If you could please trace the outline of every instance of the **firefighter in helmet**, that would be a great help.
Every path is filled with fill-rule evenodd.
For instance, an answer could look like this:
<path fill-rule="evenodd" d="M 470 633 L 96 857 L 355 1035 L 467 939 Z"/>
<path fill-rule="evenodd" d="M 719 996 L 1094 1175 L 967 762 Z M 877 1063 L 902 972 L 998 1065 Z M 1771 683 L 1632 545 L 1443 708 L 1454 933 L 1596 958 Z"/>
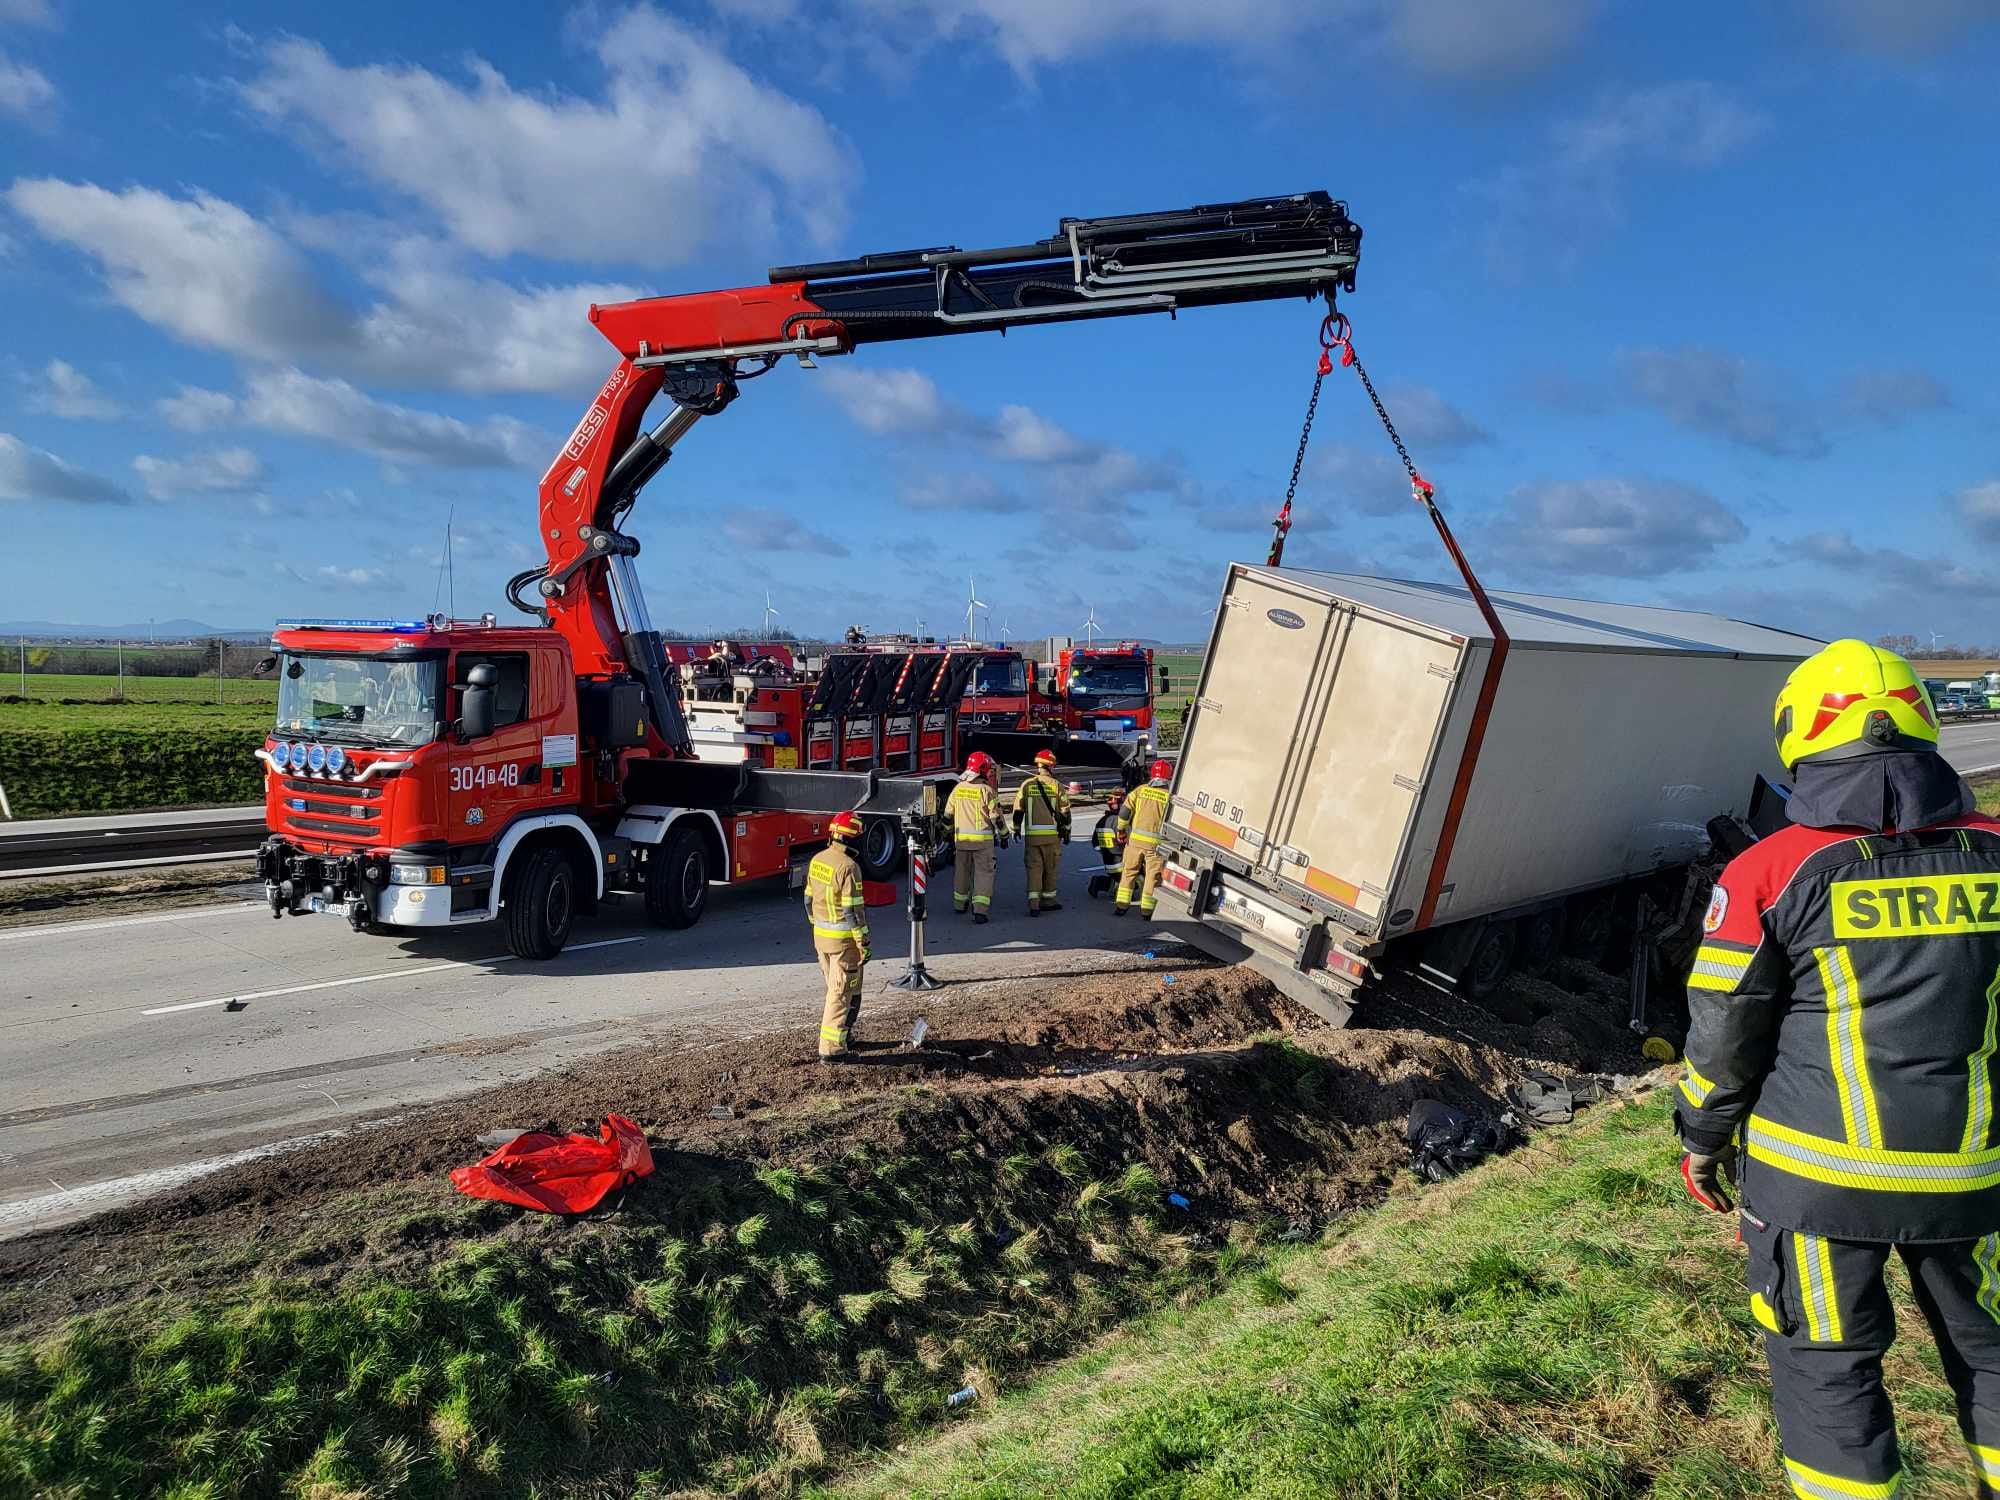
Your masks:
<path fill-rule="evenodd" d="M 971 910 L 976 924 L 988 923 L 995 873 L 995 842 L 1006 843 L 1007 832 L 997 793 L 998 767 L 989 755 L 974 750 L 948 800 L 954 827 L 954 912 L 961 915 Z"/>
<path fill-rule="evenodd" d="M 818 1048 L 820 1061 L 834 1061 L 849 1057 L 861 1000 L 864 968 L 871 955 L 863 878 L 850 845 L 862 832 L 862 823 L 852 812 L 840 812 L 828 822 L 829 845 L 810 860 L 805 899 L 816 954 L 826 985 Z"/>
<path fill-rule="evenodd" d="M 1165 862 L 1158 845 L 1170 805 L 1168 788 L 1172 775 L 1172 764 L 1160 758 L 1150 765 L 1148 784 L 1135 789 L 1125 798 L 1114 839 L 1123 852 L 1118 882 L 1114 894 L 1113 915 L 1122 917 L 1129 908 L 1136 892 L 1141 916 L 1150 916 L 1156 908 L 1158 883 Z"/>
<path fill-rule="evenodd" d="M 1011 811 L 1014 832 L 1024 840 L 1028 911 L 1031 916 L 1061 909 L 1057 897 L 1062 853 L 1071 833 L 1071 812 L 1067 792 L 1052 772 L 1057 759 L 1051 750 L 1041 749 L 1034 756 L 1034 773 L 1017 788 Z"/>
<path fill-rule="evenodd" d="M 1739 1233 L 1748 1253 L 1749 1307 L 1764 1332 L 1787 1479 L 1794 1494 L 1813 1497 L 1894 1496 L 1903 1484 L 1893 1418 L 1881 1371 L 1895 1324 L 1883 1274 L 1892 1251 L 1902 1258 L 1939 1351 L 1983 1495 L 2000 1497 L 2000 1131 L 1996 1131 L 1996 1009 L 2000 1000 L 2000 823 L 1975 812 L 1972 792 L 1939 753 L 1935 709 L 1908 661 L 1852 638 L 1832 643 L 1794 669 L 1775 704 L 1778 757 L 1795 779 L 1790 822 L 1729 863 L 1715 887 L 1689 982 L 1691 1025 L 1676 1115 L 1685 1187 L 1703 1208 L 1727 1213 L 1740 1180 Z"/>
<path fill-rule="evenodd" d="M 1108 792 L 1105 809 L 1093 827 L 1092 845 L 1101 867 L 1090 875 L 1087 894 L 1094 898 L 1112 889 L 1119 873 L 1120 856 L 1117 838 L 1117 826 L 1125 795 L 1121 787 Z"/>

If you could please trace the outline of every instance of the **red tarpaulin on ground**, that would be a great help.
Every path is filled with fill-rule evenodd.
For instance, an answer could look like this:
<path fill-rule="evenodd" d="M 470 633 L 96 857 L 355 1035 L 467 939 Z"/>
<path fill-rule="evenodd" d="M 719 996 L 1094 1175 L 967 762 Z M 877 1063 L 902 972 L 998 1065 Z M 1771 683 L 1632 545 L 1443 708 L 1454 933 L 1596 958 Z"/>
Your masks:
<path fill-rule="evenodd" d="M 608 1194 L 652 1173 L 653 1163 L 646 1137 L 634 1120 L 609 1113 L 597 1139 L 579 1134 L 560 1136 L 538 1131 L 525 1132 L 474 1165 L 451 1170 L 452 1185 L 463 1194 L 558 1214 L 581 1213 L 594 1207 Z"/>

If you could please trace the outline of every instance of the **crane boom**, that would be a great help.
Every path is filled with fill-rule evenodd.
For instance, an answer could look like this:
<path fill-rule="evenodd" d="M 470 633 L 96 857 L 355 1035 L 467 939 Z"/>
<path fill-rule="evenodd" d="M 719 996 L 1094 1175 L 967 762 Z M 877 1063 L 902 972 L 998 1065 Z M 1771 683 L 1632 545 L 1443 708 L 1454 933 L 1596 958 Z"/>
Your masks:
<path fill-rule="evenodd" d="M 508 590 L 517 605 L 545 615 L 570 641 L 579 675 L 600 677 L 629 673 L 645 681 L 656 752 L 693 754 L 631 561 L 640 545 L 616 524 L 689 428 L 734 400 L 741 381 L 763 373 L 788 353 L 802 360 L 849 353 L 861 345 L 1216 305 L 1328 294 L 1353 288 L 1362 234 L 1342 202 L 1317 191 L 1159 213 L 1063 220 L 1049 239 L 972 251 L 946 246 L 771 268 L 765 285 L 592 306 L 589 317 L 622 358 L 540 483 L 540 523 L 548 564 L 515 577 Z M 645 409 L 663 389 L 675 409 L 650 432 L 640 430 Z M 541 601 L 525 604 L 519 591 L 533 581 Z"/>

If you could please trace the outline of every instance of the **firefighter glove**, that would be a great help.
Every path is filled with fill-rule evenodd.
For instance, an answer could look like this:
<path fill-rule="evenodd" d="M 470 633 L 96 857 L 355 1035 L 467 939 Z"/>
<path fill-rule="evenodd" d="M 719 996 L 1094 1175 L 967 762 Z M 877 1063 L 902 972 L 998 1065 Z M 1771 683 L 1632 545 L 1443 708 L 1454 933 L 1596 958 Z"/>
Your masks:
<path fill-rule="evenodd" d="M 1689 1193 L 1701 1207 L 1713 1212 L 1727 1212 L 1734 1208 L 1732 1194 L 1736 1179 L 1736 1153 L 1734 1145 L 1726 1145 L 1713 1154 L 1686 1149 L 1681 1160 L 1681 1176 Z"/>

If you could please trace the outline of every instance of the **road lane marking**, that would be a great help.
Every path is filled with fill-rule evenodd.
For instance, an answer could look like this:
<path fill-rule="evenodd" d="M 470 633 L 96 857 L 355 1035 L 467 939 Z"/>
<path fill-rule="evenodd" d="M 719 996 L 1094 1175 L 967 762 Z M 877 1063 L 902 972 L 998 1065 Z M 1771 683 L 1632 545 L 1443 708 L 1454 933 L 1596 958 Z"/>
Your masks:
<path fill-rule="evenodd" d="M 131 917 L 61 924 L 45 924 L 0 930 L 0 943 L 36 937 L 49 937 L 96 932 L 134 926 L 148 925 L 232 913 L 263 912 L 269 909 L 259 902 L 243 902 Z"/>
<path fill-rule="evenodd" d="M 479 960 L 453 961 L 226 996 L 141 1010 L 140 1014 L 148 1016 L 163 1015 L 301 993 L 325 990 L 403 977 L 413 977 L 462 968 L 486 967 L 516 960 L 512 954 Z M 629 936 L 567 946 L 563 952 L 573 953 L 645 941 L 644 936 Z"/>

